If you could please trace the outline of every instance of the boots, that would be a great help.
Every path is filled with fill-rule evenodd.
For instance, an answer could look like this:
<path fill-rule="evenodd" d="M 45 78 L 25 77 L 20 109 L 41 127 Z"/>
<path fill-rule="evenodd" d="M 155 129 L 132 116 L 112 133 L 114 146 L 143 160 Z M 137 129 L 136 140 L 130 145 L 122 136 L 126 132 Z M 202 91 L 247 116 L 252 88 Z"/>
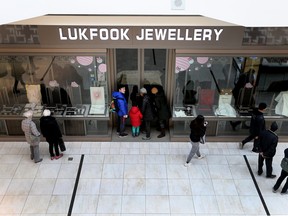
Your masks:
<path fill-rule="evenodd" d="M 156 137 L 160 138 L 165 137 L 165 129 L 161 129 L 161 133 Z"/>

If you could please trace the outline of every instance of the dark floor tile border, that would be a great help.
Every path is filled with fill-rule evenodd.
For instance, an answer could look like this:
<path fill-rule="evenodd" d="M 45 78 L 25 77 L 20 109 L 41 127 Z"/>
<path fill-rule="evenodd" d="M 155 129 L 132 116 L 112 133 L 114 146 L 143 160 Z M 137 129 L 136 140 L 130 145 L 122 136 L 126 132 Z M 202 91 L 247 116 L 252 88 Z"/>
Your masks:
<path fill-rule="evenodd" d="M 76 195 L 79 181 L 81 173 L 83 163 L 84 159 L 84 155 L 82 153 L 79 165 L 76 179 L 74 187 L 73 192 L 70 203 L 69 210 L 67 216 L 71 216 L 72 214 L 72 212 L 73 208 Z"/>
<path fill-rule="evenodd" d="M 246 156 L 247 155 L 243 155 L 244 159 L 249 170 L 250 174 L 255 186 L 258 193 L 260 199 L 265 210 L 266 214 L 270 216 L 270 213 L 264 199 L 260 189 L 258 185 L 252 170 L 248 160 Z"/>

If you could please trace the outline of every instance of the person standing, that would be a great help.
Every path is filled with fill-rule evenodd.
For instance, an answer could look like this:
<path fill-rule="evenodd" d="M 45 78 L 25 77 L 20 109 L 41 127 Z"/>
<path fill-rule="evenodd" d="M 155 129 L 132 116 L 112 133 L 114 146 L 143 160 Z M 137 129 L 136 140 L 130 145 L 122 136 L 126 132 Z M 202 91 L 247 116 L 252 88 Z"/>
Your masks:
<path fill-rule="evenodd" d="M 47 109 L 46 108 L 43 112 L 43 116 L 40 119 L 40 128 L 42 133 L 49 145 L 49 151 L 51 159 L 52 160 L 61 158 L 63 155 L 63 153 L 60 154 L 59 149 L 59 140 L 62 136 L 59 126 L 55 118 L 51 116 L 51 111 Z M 54 152 L 55 150 L 55 154 Z"/>
<path fill-rule="evenodd" d="M 258 175 L 261 175 L 263 172 L 263 168 L 262 170 L 264 160 L 265 160 L 266 168 L 266 177 L 269 178 L 274 178 L 277 176 L 273 174 L 272 175 L 273 167 L 272 169 L 272 164 L 273 158 L 276 152 L 276 148 L 278 143 L 278 137 L 276 133 L 275 132 L 278 128 L 277 122 L 273 122 L 271 125 L 269 130 L 262 131 L 259 137 L 259 147 L 258 166 Z"/>
<path fill-rule="evenodd" d="M 141 138 L 144 140 L 150 140 L 151 138 L 151 122 L 154 118 L 154 115 L 151 100 L 149 96 L 147 95 L 147 91 L 145 88 L 141 88 L 140 90 L 140 94 L 143 98 L 142 106 L 142 110 L 143 120 L 145 125 L 146 135 L 147 136 Z"/>
<path fill-rule="evenodd" d="M 190 126 L 190 141 L 192 145 L 192 147 L 184 165 L 184 166 L 188 167 L 191 160 L 195 154 L 198 156 L 198 159 L 201 159 L 205 157 L 203 154 L 200 154 L 200 145 L 199 147 L 201 137 L 203 137 L 206 133 L 206 127 L 208 123 L 205 119 L 203 115 L 198 115 L 195 119 L 191 121 Z"/>
<path fill-rule="evenodd" d="M 171 117 L 171 112 L 170 114 L 168 103 L 167 105 L 167 100 L 164 93 L 163 89 L 159 90 L 155 87 L 154 86 L 151 90 L 151 93 L 155 95 L 154 100 L 157 113 L 160 130 L 161 131 L 159 135 L 156 137 L 160 138 L 165 137 L 165 130 L 168 119 Z"/>
<path fill-rule="evenodd" d="M 253 148 L 252 151 L 256 152 L 260 151 L 258 150 L 259 140 L 259 134 L 263 131 L 265 130 L 265 121 L 264 116 L 263 114 L 267 107 L 267 104 L 262 102 L 262 103 L 259 104 L 258 109 L 255 109 L 252 114 L 252 116 L 250 122 L 249 136 L 247 137 L 239 143 L 239 148 L 242 149 L 246 143 L 252 140 L 254 140 Z"/>
<path fill-rule="evenodd" d="M 35 163 L 41 162 L 44 159 L 40 158 L 39 148 L 40 138 L 40 133 L 37 128 L 35 123 L 32 120 L 33 112 L 31 109 L 23 114 L 26 119 L 22 120 L 21 125 L 22 131 L 24 132 L 27 143 L 30 144 L 30 150 L 31 154 L 30 157 L 32 161 L 33 159 Z"/>
<path fill-rule="evenodd" d="M 132 106 L 129 112 L 130 121 L 132 126 L 132 137 L 138 137 L 140 133 L 140 130 L 141 120 L 143 117 L 143 116 L 139 108 L 137 107 L 136 102 L 132 102 Z"/>
<path fill-rule="evenodd" d="M 126 87 L 123 85 L 119 85 L 118 87 L 118 91 L 114 91 L 112 94 L 113 99 L 116 100 L 117 105 L 116 103 L 117 111 L 116 109 L 117 115 L 117 133 L 119 133 L 119 137 L 122 138 L 127 136 L 129 134 L 125 133 L 125 128 L 126 120 L 128 117 L 128 105 L 127 101 L 125 97 Z"/>
<path fill-rule="evenodd" d="M 287 178 L 286 179 L 286 182 L 283 187 L 281 191 L 281 195 L 287 195 L 288 183 L 288 178 L 285 177 L 287 177 L 288 175 L 288 149 L 287 147 L 284 151 L 284 157 L 281 162 L 281 167 L 282 169 L 280 177 L 277 179 L 276 183 L 273 187 L 273 192 L 276 193 L 284 179 Z"/>

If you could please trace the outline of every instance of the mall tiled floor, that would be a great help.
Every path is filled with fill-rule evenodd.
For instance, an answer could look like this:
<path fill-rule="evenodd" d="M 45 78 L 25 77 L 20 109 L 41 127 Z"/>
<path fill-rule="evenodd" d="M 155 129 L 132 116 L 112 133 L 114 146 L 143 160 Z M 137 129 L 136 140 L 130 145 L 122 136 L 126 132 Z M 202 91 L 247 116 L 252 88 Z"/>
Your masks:
<path fill-rule="evenodd" d="M 243 150 L 239 150 L 236 142 L 224 143 L 208 142 L 201 146 L 201 151 L 207 156 L 201 160 L 193 158 L 191 166 L 187 168 L 183 166 L 190 147 L 189 142 L 136 142 L 126 142 L 121 138 L 121 142 L 66 142 L 67 150 L 63 158 L 51 161 L 48 152 L 48 146 L 47 142 L 41 142 L 40 146 L 43 159 L 41 163 L 36 164 L 31 161 L 29 155 L 29 146 L 23 142 L 0 142 L 0 216 L 62 216 L 66 215 L 85 216 L 166 216 L 171 215 L 175 216 L 240 215 L 287 215 L 288 195 L 280 195 L 280 193 L 272 193 L 272 187 L 277 179 L 266 179 L 264 175 L 260 176 L 256 175 L 257 155 L 251 151 L 251 143 L 247 144 Z M 281 169 L 279 164 L 283 156 L 283 150 L 288 147 L 288 143 L 279 143 L 276 155 L 274 159 L 274 172 L 278 177 Z"/>

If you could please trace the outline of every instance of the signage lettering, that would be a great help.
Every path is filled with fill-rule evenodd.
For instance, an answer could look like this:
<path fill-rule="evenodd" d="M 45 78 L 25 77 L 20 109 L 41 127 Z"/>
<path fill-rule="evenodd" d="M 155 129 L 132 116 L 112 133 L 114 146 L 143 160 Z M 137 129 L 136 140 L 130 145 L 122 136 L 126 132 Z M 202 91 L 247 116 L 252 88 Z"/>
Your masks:
<path fill-rule="evenodd" d="M 141 41 L 154 41 L 152 40 L 161 41 L 215 41 L 219 41 L 220 37 L 223 32 L 222 28 L 219 29 L 215 28 L 178 28 L 141 28 L 139 32 L 129 35 L 129 28 L 91 28 L 71 27 L 65 28 L 59 27 L 59 34 L 60 40 L 72 40 L 70 41 L 80 40 L 85 41 L 98 39 L 99 40 L 106 41 L 110 40 L 117 41 L 117 40 L 124 41 L 129 41 L 131 37 L 135 37 L 136 40 Z"/>

